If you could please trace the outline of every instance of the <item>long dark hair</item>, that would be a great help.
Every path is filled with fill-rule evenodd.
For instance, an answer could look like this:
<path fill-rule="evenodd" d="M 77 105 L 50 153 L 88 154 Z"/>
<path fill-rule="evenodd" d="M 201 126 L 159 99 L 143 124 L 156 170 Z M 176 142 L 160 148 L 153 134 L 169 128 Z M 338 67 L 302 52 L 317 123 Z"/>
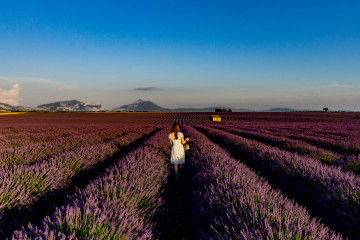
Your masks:
<path fill-rule="evenodd" d="M 178 132 L 180 132 L 180 128 L 179 124 L 175 122 L 175 124 L 174 122 L 171 128 L 171 133 L 174 132 L 175 138 L 176 139 L 178 139 Z"/>

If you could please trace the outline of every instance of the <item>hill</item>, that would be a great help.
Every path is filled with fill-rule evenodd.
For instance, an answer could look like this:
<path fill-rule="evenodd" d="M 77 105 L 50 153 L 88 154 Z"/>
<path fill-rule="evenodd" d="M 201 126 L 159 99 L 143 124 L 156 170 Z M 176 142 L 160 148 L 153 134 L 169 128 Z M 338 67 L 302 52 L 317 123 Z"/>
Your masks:
<path fill-rule="evenodd" d="M 140 99 L 130 104 L 120 106 L 120 107 L 112 109 L 112 111 L 126 111 L 124 112 L 133 111 L 146 111 L 163 112 L 172 111 L 169 109 L 163 108 L 157 105 L 150 101 L 145 101 Z"/>
<path fill-rule="evenodd" d="M 95 103 L 87 103 L 81 102 L 77 100 L 72 100 L 68 101 L 60 101 L 52 103 L 44 104 L 38 106 L 38 108 L 39 108 L 50 111 L 95 111 L 93 112 L 100 111 L 105 111 L 105 109 L 101 104 Z"/>

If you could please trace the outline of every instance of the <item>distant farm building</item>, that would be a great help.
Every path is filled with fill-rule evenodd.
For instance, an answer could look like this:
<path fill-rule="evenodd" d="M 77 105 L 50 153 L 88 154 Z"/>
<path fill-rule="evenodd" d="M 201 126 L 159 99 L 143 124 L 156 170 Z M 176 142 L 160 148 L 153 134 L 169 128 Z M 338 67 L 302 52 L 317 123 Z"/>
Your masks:
<path fill-rule="evenodd" d="M 211 115 L 210 120 L 215 121 L 221 121 L 221 117 L 218 115 Z"/>

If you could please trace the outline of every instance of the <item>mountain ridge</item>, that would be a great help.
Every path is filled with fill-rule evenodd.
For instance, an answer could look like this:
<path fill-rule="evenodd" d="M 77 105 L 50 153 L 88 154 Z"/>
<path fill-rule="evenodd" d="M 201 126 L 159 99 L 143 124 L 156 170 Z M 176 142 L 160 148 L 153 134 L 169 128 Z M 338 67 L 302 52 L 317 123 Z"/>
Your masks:
<path fill-rule="evenodd" d="M 112 111 L 122 111 L 126 112 L 133 111 L 141 111 L 162 112 L 212 112 L 217 108 L 225 108 L 223 107 L 217 107 L 197 108 L 173 108 L 175 109 L 161 107 L 151 101 L 145 101 L 141 99 L 138 99 L 138 100 L 130 104 L 120 106 L 120 107 L 112 109 Z"/>
<path fill-rule="evenodd" d="M 99 103 L 92 103 L 82 102 L 78 100 L 67 100 L 65 101 L 60 101 L 38 105 L 37 107 L 33 107 L 13 106 L 9 104 L 0 102 L 0 111 L 68 111 L 72 112 L 83 111 L 87 112 L 110 111 L 106 109 Z M 193 108 L 188 108 L 184 107 L 180 108 L 164 108 L 156 104 L 151 101 L 147 101 L 139 99 L 132 103 L 124 105 L 122 105 L 119 107 L 111 109 L 111 111 L 118 112 L 214 112 L 216 108 L 221 108 L 230 109 L 227 107 L 215 107 Z M 302 109 L 284 108 L 273 108 L 265 110 L 260 110 L 242 109 L 232 109 L 233 112 L 282 112 L 305 111 L 315 111 L 313 110 Z"/>
<path fill-rule="evenodd" d="M 113 108 L 112 111 L 146 111 L 165 112 L 170 111 L 170 109 L 160 107 L 151 101 L 145 101 L 141 99 L 138 99 L 138 100 L 132 103 L 120 106 L 121 107 Z"/>
<path fill-rule="evenodd" d="M 100 111 L 105 111 L 105 109 L 101 104 L 97 103 L 91 103 L 81 102 L 77 100 L 69 100 L 67 101 L 61 101 L 45 104 L 39 105 L 36 107 L 43 109 L 51 111 Z"/>
<path fill-rule="evenodd" d="M 216 107 L 194 108 L 176 108 L 172 109 L 168 108 L 164 108 L 157 105 L 151 101 L 145 101 L 141 99 L 139 99 L 134 102 L 130 104 L 123 105 L 117 108 L 113 108 L 112 111 L 120 111 L 124 112 L 139 111 L 163 112 L 213 112 L 218 108 L 222 109 L 221 108 L 229 109 L 231 108 L 225 107 Z M 263 110 L 255 111 L 257 110 L 245 109 L 233 109 L 233 112 L 281 112 L 304 111 L 314 111 L 312 110 L 300 110 L 289 108 L 270 108 L 272 109 Z M 151 106 L 149 107 L 146 106 Z"/>

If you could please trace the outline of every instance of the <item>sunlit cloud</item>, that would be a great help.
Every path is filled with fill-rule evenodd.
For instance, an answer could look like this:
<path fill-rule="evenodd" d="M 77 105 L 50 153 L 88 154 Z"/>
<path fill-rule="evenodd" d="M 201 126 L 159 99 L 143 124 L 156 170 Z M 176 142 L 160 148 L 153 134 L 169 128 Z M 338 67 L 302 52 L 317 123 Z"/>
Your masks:
<path fill-rule="evenodd" d="M 62 82 L 46 79 L 41 78 L 21 77 L 12 77 L 0 76 L 0 82 L 7 83 L 12 83 L 16 82 L 22 84 L 20 85 L 27 84 L 42 85 L 42 86 L 61 91 L 73 91 L 78 89 L 78 87 L 70 84 L 67 84 Z"/>
<path fill-rule="evenodd" d="M 20 88 L 19 84 L 14 84 L 10 90 L 5 90 L 1 88 L 0 89 L 0 102 L 5 103 L 12 105 L 18 105 L 21 99 L 20 96 Z"/>
<path fill-rule="evenodd" d="M 10 105 L 17 105 L 21 99 L 21 105 L 26 106 L 35 106 L 46 103 L 50 101 L 55 101 L 73 99 L 84 97 L 80 94 L 83 89 L 77 86 L 57 81 L 39 78 L 23 77 L 12 77 L 0 76 L 0 86 L 4 89 L 10 88 L 16 84 L 21 87 L 21 97 L 15 97 L 19 90 L 15 87 L 11 92 L 10 91 L 12 98 L 4 96 L 9 96 L 4 90 L 1 96 L 0 102 L 13 103 Z"/>

